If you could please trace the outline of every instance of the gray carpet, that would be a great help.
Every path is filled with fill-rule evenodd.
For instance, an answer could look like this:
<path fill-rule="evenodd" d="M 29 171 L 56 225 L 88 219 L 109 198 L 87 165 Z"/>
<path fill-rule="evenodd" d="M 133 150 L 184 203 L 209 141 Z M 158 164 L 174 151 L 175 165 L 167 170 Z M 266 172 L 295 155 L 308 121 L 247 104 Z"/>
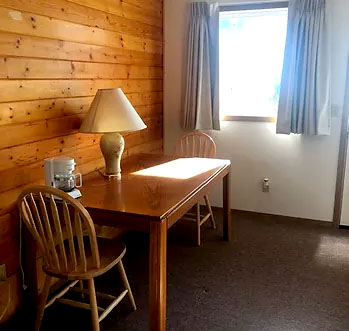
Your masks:
<path fill-rule="evenodd" d="M 260 217 L 239 213 L 234 216 L 234 240 L 230 243 L 221 241 L 221 227 L 215 231 L 206 226 L 203 230 L 203 242 L 201 247 L 192 246 L 195 225 L 187 224 L 177 224 L 170 232 L 168 252 L 168 330 L 192 331 L 219 330 L 260 331 L 291 331 L 349 330 L 349 230 L 334 230 L 329 226 L 313 222 L 283 221 L 268 216 Z M 100 324 L 103 331 L 120 330 L 126 331 L 147 330 L 147 318 L 148 246 L 147 235 L 138 233 L 129 233 L 125 239 L 128 250 L 124 262 L 138 307 L 137 312 L 131 312 L 127 299 Z M 89 312 L 56 304 L 46 310 L 42 330 L 89 330 Z M 120 282 L 117 272 L 113 271 L 98 279 L 97 289 L 116 293 Z M 18 320 L 10 324 L 8 330 L 19 330 Z M 220 215 L 217 211 L 218 220 L 220 224 Z"/>

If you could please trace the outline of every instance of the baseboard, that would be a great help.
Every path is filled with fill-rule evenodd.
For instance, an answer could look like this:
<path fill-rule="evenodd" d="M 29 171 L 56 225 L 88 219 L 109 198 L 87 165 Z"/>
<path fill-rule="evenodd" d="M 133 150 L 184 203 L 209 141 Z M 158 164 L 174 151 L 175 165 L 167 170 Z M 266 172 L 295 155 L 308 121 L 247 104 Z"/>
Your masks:
<path fill-rule="evenodd" d="M 349 225 L 339 225 L 339 229 L 349 230 Z"/>
<path fill-rule="evenodd" d="M 233 215 L 239 215 L 243 216 L 247 218 L 259 219 L 260 220 L 266 219 L 273 220 L 279 222 L 310 222 L 313 224 L 315 223 L 322 226 L 328 227 L 332 227 L 334 223 L 320 220 L 303 218 L 295 217 L 280 215 L 264 213 L 249 211 L 234 209 L 231 210 L 231 211 Z M 217 210 L 222 210 L 222 208 L 220 207 L 212 207 L 212 209 Z M 349 225 L 348 228 L 349 230 Z"/>

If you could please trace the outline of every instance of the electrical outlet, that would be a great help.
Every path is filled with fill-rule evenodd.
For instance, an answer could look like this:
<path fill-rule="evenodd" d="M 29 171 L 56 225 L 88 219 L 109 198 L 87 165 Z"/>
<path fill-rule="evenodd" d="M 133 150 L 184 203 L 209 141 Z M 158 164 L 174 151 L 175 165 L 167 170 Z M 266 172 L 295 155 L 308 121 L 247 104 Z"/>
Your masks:
<path fill-rule="evenodd" d="M 262 182 L 262 190 L 265 194 L 266 193 L 270 192 L 270 182 L 269 178 L 264 178 Z"/>
<path fill-rule="evenodd" d="M 7 264 L 4 264 L 0 265 L 0 283 L 1 281 L 5 281 L 7 280 L 6 265 Z"/>

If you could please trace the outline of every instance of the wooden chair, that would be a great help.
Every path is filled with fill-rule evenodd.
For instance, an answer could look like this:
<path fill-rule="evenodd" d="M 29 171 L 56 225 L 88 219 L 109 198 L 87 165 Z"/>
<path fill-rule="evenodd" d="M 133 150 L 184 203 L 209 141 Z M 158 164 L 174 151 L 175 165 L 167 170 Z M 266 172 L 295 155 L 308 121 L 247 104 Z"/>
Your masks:
<path fill-rule="evenodd" d="M 38 297 L 38 303 L 34 330 L 39 331 L 45 309 L 56 300 L 79 308 L 91 309 L 92 325 L 93 331 L 99 330 L 99 324 L 127 294 L 134 310 L 137 309 L 122 262 L 122 258 L 126 251 L 125 245 L 111 240 L 104 240 L 98 243 L 93 222 L 88 212 L 79 202 L 60 190 L 50 187 L 37 185 L 26 188 L 19 197 L 18 202 L 21 218 L 38 244 L 38 248 L 42 251 L 44 260 L 43 270 L 46 275 L 43 291 Z M 117 264 L 125 289 L 118 297 L 95 292 L 94 278 L 105 273 Z M 69 281 L 69 285 L 48 300 L 48 296 L 51 283 L 53 277 Z M 89 294 L 90 304 L 64 298 L 60 298 L 71 289 L 75 292 L 80 292 L 83 299 L 84 294 Z M 96 296 L 112 301 L 110 305 L 105 309 L 98 307 Z M 88 281 L 88 291 L 83 288 L 83 279 Z M 78 284 L 81 288 L 73 288 Z"/>
<path fill-rule="evenodd" d="M 204 133 L 198 132 L 194 132 L 182 135 L 175 146 L 173 153 L 174 156 L 187 157 L 214 158 L 216 157 L 216 146 L 214 140 L 208 135 Z M 208 211 L 207 215 L 201 215 L 200 210 L 200 206 L 199 202 L 196 206 L 196 212 L 193 219 L 193 214 L 188 213 L 182 218 L 196 221 L 197 227 L 197 245 L 200 246 L 201 242 L 201 233 L 200 229 L 203 224 L 211 217 L 211 224 L 214 230 L 216 227 L 214 216 L 209 199 L 206 194 L 204 198 Z"/>

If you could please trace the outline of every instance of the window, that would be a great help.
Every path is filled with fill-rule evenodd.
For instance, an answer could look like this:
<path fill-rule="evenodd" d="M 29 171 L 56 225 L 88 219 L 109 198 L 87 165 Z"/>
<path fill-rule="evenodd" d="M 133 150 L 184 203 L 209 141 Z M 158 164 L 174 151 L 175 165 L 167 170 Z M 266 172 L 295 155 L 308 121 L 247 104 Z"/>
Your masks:
<path fill-rule="evenodd" d="M 287 19 L 288 9 L 284 3 L 267 7 L 277 6 L 277 8 L 259 8 L 262 4 L 256 5 L 234 6 L 221 7 L 220 20 L 220 111 L 224 120 L 275 120 L 278 106 L 287 27 Z"/>

